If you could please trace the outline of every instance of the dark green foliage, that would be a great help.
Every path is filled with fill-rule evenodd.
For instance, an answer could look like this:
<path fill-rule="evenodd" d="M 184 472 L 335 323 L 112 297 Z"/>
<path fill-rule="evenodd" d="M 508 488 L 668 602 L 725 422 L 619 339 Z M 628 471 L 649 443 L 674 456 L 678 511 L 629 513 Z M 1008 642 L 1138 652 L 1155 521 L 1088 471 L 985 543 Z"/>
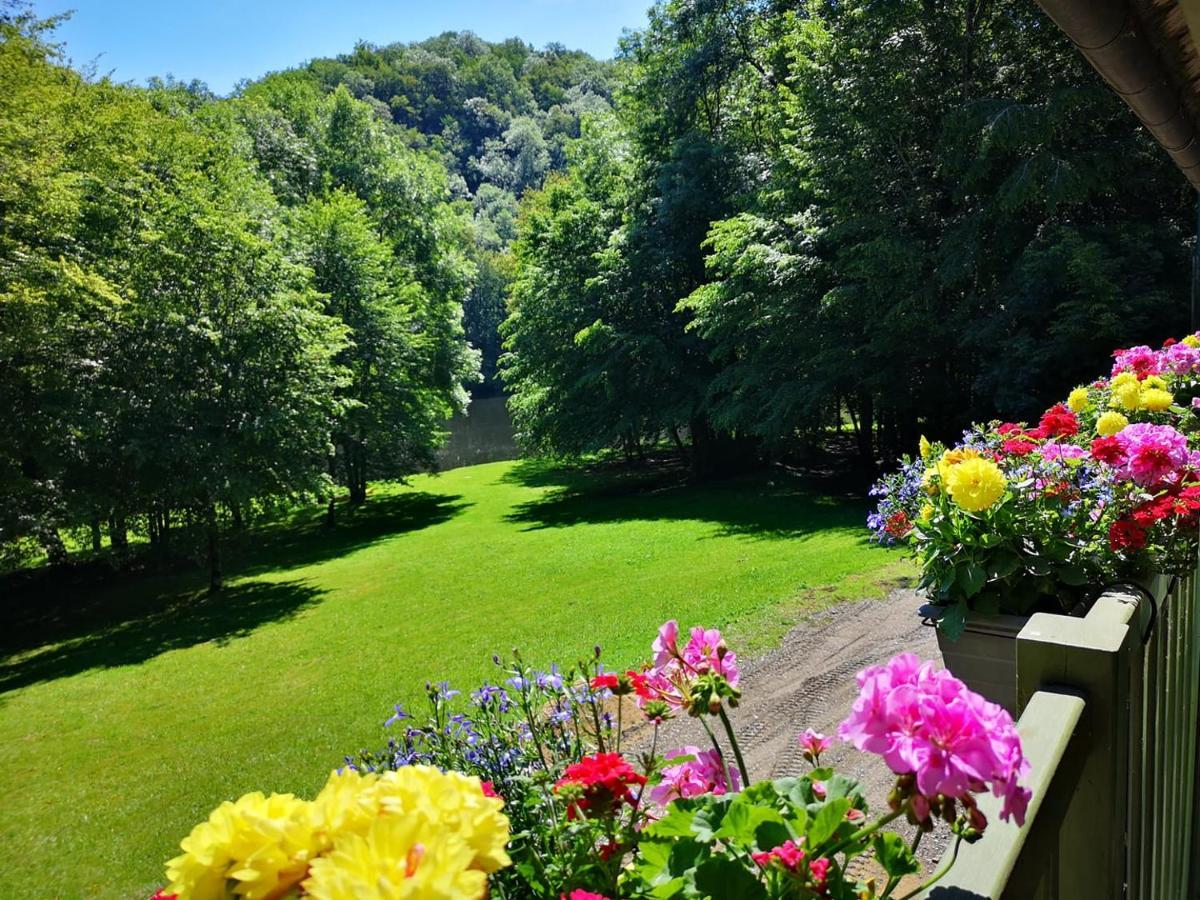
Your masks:
<path fill-rule="evenodd" d="M 303 80 L 281 76 L 233 101 L 217 101 L 199 86 L 160 81 L 143 90 L 87 80 L 62 65 L 47 36 L 53 27 L 19 11 L 0 18 L 0 167 L 7 173 L 0 187 L 0 401 L 13 414 L 0 442 L 0 541 L 10 562 L 26 561 L 31 539 L 55 562 L 67 554 L 58 530 L 87 525 L 96 550 L 105 531 L 116 554 L 127 552 L 129 530 L 139 531 L 164 550 L 181 524 L 204 538 L 215 588 L 220 585 L 216 536 L 225 522 L 241 528 L 247 515 L 282 498 L 329 493 L 332 478 L 350 487 L 353 500 L 364 500 L 368 477 L 401 477 L 431 464 L 448 416 L 466 402 L 462 385 L 475 377 L 477 359 L 463 341 L 461 302 L 473 278 L 471 222 L 464 204 L 451 203 L 447 173 L 434 153 L 410 149 L 397 130 L 342 88 L 327 97 Z"/>
<path fill-rule="evenodd" d="M 1192 193 L 1164 154 L 1057 30 L 1034 7 L 1018 2 L 808 4 L 798 10 L 766 0 L 664 1 L 651 10 L 648 28 L 626 39 L 616 94 L 616 123 L 602 143 L 621 159 L 623 176 L 608 194 L 588 180 L 594 149 L 578 152 L 566 183 L 583 185 L 604 215 L 593 220 L 578 245 L 585 261 L 566 264 L 567 238 L 552 245 L 544 237 L 579 217 L 577 203 L 530 200 L 520 237 L 507 370 L 530 442 L 566 452 L 627 443 L 631 426 L 652 440 L 687 425 L 696 444 L 740 435 L 779 453 L 849 413 L 864 459 L 913 441 L 919 431 L 948 436 L 973 419 L 1031 417 L 1102 365 L 1109 347 L 1162 339 L 1186 327 Z M 587 356 L 598 336 L 621 352 Z M 566 428 L 552 421 L 568 408 L 576 422 Z M 592 407 L 583 413 L 578 406 L 590 386 Z M 653 380 L 652 397 L 632 368 Z M 621 414 L 643 406 L 635 425 Z"/>

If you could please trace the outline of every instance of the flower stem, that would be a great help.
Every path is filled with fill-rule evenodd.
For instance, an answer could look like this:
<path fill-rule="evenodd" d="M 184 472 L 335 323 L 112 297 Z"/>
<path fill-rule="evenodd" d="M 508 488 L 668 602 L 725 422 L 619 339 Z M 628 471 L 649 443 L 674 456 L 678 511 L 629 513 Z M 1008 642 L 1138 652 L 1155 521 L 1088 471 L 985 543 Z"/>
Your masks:
<path fill-rule="evenodd" d="M 705 716 L 700 715 L 699 720 L 710 739 L 716 751 L 724 769 L 727 784 L 732 788 L 732 777 L 726 756 L 719 743 L 716 736 L 707 722 Z"/>
<path fill-rule="evenodd" d="M 616 722 L 617 726 L 616 741 L 616 751 L 619 755 L 621 751 L 622 729 L 623 698 L 620 694 L 616 695 L 617 707 L 617 711 Z"/>
<path fill-rule="evenodd" d="M 723 705 L 719 709 L 719 715 L 730 743 L 740 773 L 743 789 L 750 786 L 750 777 L 731 723 Z M 732 782 L 729 787 L 732 788 Z"/>
<path fill-rule="evenodd" d="M 952 852 L 949 858 L 930 879 L 918 887 L 898 900 L 910 900 L 923 892 L 936 883 L 950 871 L 956 860 L 958 851 L 963 839 L 961 834 L 957 836 Z"/>
<path fill-rule="evenodd" d="M 846 838 L 829 851 L 822 851 L 821 856 L 829 858 L 854 843 L 873 834 L 902 815 L 905 812 L 903 808 L 890 812 L 875 822 L 868 825 Z"/>

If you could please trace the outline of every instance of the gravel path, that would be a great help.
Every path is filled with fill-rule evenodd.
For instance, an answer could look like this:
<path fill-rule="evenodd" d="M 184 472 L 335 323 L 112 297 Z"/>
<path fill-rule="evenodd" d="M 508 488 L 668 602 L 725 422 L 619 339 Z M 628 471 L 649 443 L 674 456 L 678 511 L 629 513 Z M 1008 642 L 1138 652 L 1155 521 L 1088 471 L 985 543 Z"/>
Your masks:
<path fill-rule="evenodd" d="M 743 701 L 731 715 L 751 776 L 756 780 L 801 774 L 810 768 L 803 758 L 794 737 L 807 726 L 833 736 L 857 694 L 856 673 L 867 666 L 886 661 L 899 652 L 910 651 L 924 658 L 940 659 L 933 630 L 920 624 L 916 611 L 921 602 L 913 589 L 895 589 L 887 597 L 840 604 L 803 621 L 790 631 L 778 648 L 755 659 L 739 660 Z M 838 740 L 822 760 L 844 774 L 860 779 L 873 813 L 886 809 L 886 797 L 895 779 L 879 757 L 860 753 Z M 696 721 L 683 717 L 667 722 L 659 733 L 659 748 L 671 749 L 684 744 L 707 746 L 707 739 Z M 945 831 L 936 831 L 924 838 L 918 853 L 927 867 L 940 856 L 945 840 Z"/>

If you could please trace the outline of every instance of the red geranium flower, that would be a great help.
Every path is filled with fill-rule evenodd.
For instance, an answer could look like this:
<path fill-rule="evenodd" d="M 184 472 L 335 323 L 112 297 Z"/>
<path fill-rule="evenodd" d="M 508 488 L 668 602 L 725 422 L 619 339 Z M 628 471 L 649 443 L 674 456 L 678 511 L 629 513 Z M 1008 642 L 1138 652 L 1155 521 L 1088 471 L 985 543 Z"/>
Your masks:
<path fill-rule="evenodd" d="M 1074 412 L 1065 405 L 1059 402 L 1044 413 L 1039 423 L 1039 428 L 1048 437 L 1070 436 L 1076 434 L 1079 429 L 1078 419 Z"/>
<path fill-rule="evenodd" d="M 599 690 L 606 689 L 615 691 L 619 686 L 619 676 L 614 673 L 603 673 L 597 675 L 591 679 L 590 685 L 593 690 Z"/>
<path fill-rule="evenodd" d="M 1017 437 L 1003 441 L 1002 448 L 1006 453 L 1017 456 L 1026 456 L 1038 447 L 1035 442 L 1025 435 L 1021 435 Z"/>
<path fill-rule="evenodd" d="M 1116 436 L 1101 436 L 1094 439 L 1089 447 L 1093 459 L 1112 466 L 1119 466 L 1125 462 L 1126 454 L 1123 446 Z"/>
<path fill-rule="evenodd" d="M 644 776 L 636 772 L 619 753 L 601 753 L 585 757 L 578 762 L 567 767 L 562 778 L 556 784 L 556 789 L 570 788 L 581 789 L 581 796 L 573 801 L 568 810 L 568 818 L 575 818 L 577 809 L 602 815 L 608 814 L 623 802 L 633 803 L 632 787 L 645 785 L 646 780 Z"/>
<path fill-rule="evenodd" d="M 490 779 L 485 781 L 481 781 L 481 789 L 484 796 L 491 798 L 498 798 L 501 796 L 495 791 L 494 784 Z"/>
<path fill-rule="evenodd" d="M 1144 548 L 1146 541 L 1146 535 L 1145 530 L 1132 521 L 1124 520 L 1118 520 L 1110 525 L 1109 536 L 1110 548 L 1117 553 L 1126 550 L 1136 551 Z"/>
<path fill-rule="evenodd" d="M 903 511 L 897 511 L 887 518 L 884 529 L 888 534 L 894 537 L 900 538 L 906 535 L 912 530 L 912 526 L 907 514 Z"/>

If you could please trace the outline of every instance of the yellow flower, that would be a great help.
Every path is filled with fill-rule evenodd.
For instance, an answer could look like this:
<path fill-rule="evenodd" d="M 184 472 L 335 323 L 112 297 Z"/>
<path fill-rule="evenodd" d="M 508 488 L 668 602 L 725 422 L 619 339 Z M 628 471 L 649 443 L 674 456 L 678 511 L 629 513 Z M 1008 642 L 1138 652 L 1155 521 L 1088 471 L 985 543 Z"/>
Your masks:
<path fill-rule="evenodd" d="M 1166 410 L 1174 403 L 1174 398 L 1171 393 L 1160 388 L 1142 389 L 1139 400 L 1139 406 L 1143 409 L 1153 412 L 1161 412 Z"/>
<path fill-rule="evenodd" d="M 1084 387 L 1078 387 L 1070 392 L 1067 403 L 1070 409 L 1076 412 L 1081 412 L 1087 408 L 1089 404 L 1088 390 Z"/>
<path fill-rule="evenodd" d="M 1152 388 L 1163 389 L 1165 390 L 1167 386 L 1165 381 L 1162 377 L 1155 375 L 1150 375 L 1140 382 L 1141 387 L 1143 391 Z"/>
<path fill-rule="evenodd" d="M 463 836 L 444 825 L 435 824 L 419 816 L 383 816 L 374 820 L 364 834 L 347 834 L 339 838 L 333 851 L 313 861 L 310 876 L 304 885 L 307 895 L 318 900 L 356 900 L 369 897 L 384 900 L 449 900 L 453 898 L 481 898 L 486 894 L 487 878 L 485 871 L 472 867 L 473 851 Z"/>
<path fill-rule="evenodd" d="M 180 843 L 184 853 L 167 862 L 168 894 L 175 894 L 182 900 L 223 900 L 230 896 L 252 900 L 281 896 L 304 878 L 310 862 L 319 850 L 313 831 L 310 804 L 289 794 L 266 795 L 255 792 L 219 806 Z"/>
<path fill-rule="evenodd" d="M 921 435 L 919 441 L 919 455 L 922 460 L 928 460 L 931 452 L 931 445 L 927 438 L 923 435 Z"/>
<path fill-rule="evenodd" d="M 461 835 L 473 852 L 472 866 L 489 873 L 511 864 L 505 849 L 509 836 L 509 821 L 500 811 L 503 804 L 500 799 L 484 796 L 480 779 L 454 772 L 446 772 L 427 766 L 407 766 L 399 770 L 382 774 L 372 788 L 379 799 L 381 815 L 388 816 L 418 817 L 437 823 Z"/>
<path fill-rule="evenodd" d="M 1135 410 L 1139 408 L 1141 397 L 1141 387 L 1134 376 L 1131 381 L 1125 381 L 1118 384 L 1115 378 L 1111 386 L 1112 395 L 1109 406 L 1131 410 Z"/>
<path fill-rule="evenodd" d="M 1186 336 L 1182 339 L 1181 343 L 1185 344 L 1191 347 L 1200 347 L 1200 338 L 1196 334 Z"/>
<path fill-rule="evenodd" d="M 976 458 L 966 460 L 951 467 L 946 478 L 946 486 L 951 499 L 961 507 L 970 512 L 979 512 L 990 508 L 1004 493 L 1006 486 L 1005 476 L 993 461 L 985 459 Z"/>
<path fill-rule="evenodd" d="M 929 503 L 924 503 L 919 513 L 918 521 L 923 522 L 930 522 L 935 512 L 933 505 Z"/>
<path fill-rule="evenodd" d="M 337 835 L 347 833 L 363 834 L 379 815 L 380 805 L 377 793 L 372 789 L 379 777 L 374 774 L 364 774 L 348 768 L 341 771 L 333 771 L 312 805 L 312 817 L 314 830 L 326 846 L 330 846 Z"/>
<path fill-rule="evenodd" d="M 937 463 L 936 470 L 942 484 L 946 484 L 948 475 L 951 469 L 962 462 L 967 460 L 980 458 L 980 452 L 972 448 L 958 448 L 945 451 Z"/>
<path fill-rule="evenodd" d="M 1099 416 L 1096 423 L 1096 430 L 1099 435 L 1110 436 L 1122 431 L 1129 423 L 1128 418 L 1119 412 L 1113 411 L 1108 411 Z"/>

